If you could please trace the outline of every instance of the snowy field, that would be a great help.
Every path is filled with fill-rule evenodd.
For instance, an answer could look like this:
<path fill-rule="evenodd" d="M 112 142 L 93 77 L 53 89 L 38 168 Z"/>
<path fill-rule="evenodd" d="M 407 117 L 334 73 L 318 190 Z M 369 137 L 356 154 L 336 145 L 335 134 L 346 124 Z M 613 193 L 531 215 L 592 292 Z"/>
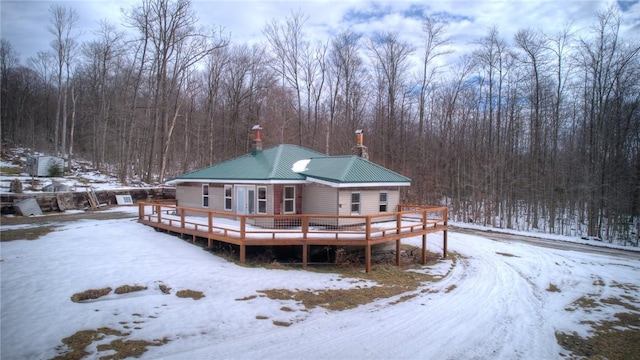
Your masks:
<path fill-rule="evenodd" d="M 79 331 L 106 327 L 128 333 L 126 340 L 169 340 L 163 346 L 150 346 L 141 359 L 525 359 L 559 359 L 571 354 L 557 343 L 555 332 L 574 333 L 587 338 L 594 322 L 615 319 L 614 314 L 631 311 L 624 304 L 640 307 L 640 262 L 636 259 L 537 247 L 520 243 L 497 242 L 477 236 L 449 232 L 449 251 L 460 254 L 457 261 L 445 260 L 423 270 L 443 279 L 396 297 L 378 300 L 349 310 L 331 311 L 321 307 L 307 309 L 295 300 L 271 300 L 258 291 L 267 289 L 316 290 L 369 286 L 373 284 L 310 271 L 249 268 L 236 265 L 173 236 L 157 232 L 130 219 L 86 220 L 56 224 L 56 230 L 36 240 L 19 240 L 0 243 L 1 305 L 1 359 L 50 359 L 66 350 L 61 340 Z M 73 294 L 87 290 L 122 285 L 145 285 L 147 290 L 120 295 L 111 294 L 93 301 L 78 303 L 69 300 Z M 91 359 L 113 354 L 113 350 L 97 352 L 98 346 L 120 337 L 109 335 L 87 347 Z M 198 300 L 177 297 L 174 292 L 185 289 L 200 291 L 206 296 Z M 441 252 L 441 235 L 429 235 L 429 251 Z M 579 306 L 579 298 L 603 304 L 602 300 L 620 299 L 595 308 Z M 160 284 L 172 287 L 172 294 L 163 294 Z M 137 206 L 115 210 L 136 213 Z M 420 245 L 420 237 L 404 241 Z M 398 302 L 405 294 L 416 296 Z"/>

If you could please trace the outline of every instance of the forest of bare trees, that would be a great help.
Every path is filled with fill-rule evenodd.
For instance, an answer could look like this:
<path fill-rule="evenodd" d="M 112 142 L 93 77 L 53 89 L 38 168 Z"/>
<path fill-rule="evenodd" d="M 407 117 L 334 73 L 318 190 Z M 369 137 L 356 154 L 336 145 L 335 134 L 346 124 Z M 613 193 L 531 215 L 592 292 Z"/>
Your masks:
<path fill-rule="evenodd" d="M 433 16 L 422 19 L 423 43 L 410 43 L 398 32 L 380 32 L 368 37 L 348 29 L 318 43 L 311 42 L 304 31 L 308 16 L 297 11 L 265 23 L 262 41 L 252 45 L 235 43 L 219 29 L 201 27 L 189 0 L 141 0 L 139 4 L 123 11 L 122 25 L 103 21 L 94 29 L 77 29 L 78 15 L 72 7 L 51 5 L 48 27 L 52 46 L 23 61 L 5 38 L 0 43 L 2 146 L 22 146 L 49 153 L 57 153 L 69 160 L 79 157 L 91 160 L 96 168 L 112 171 L 124 182 L 136 176 L 148 183 L 158 183 L 175 175 L 250 152 L 250 127 L 262 124 L 265 146 L 292 143 L 333 155 L 351 153 L 356 129 L 364 129 L 371 160 L 412 178 L 412 186 L 404 201 L 448 205 L 453 220 L 521 230 L 535 230 L 566 235 L 595 236 L 621 243 L 638 243 L 640 206 L 640 45 L 637 38 L 622 38 L 620 14 L 613 8 L 593 16 L 592 26 L 583 30 L 567 27 L 555 34 L 539 29 L 522 29 L 510 38 L 501 36 L 499 24 L 478 36 L 467 55 L 451 54 L 447 23 Z M 80 42 L 80 30 L 91 33 L 91 40 Z"/>

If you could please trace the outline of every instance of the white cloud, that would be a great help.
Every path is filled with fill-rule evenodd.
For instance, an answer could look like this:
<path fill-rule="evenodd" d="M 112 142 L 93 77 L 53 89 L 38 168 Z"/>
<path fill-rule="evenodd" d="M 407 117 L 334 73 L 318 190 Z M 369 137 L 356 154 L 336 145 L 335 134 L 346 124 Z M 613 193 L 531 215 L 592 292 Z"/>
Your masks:
<path fill-rule="evenodd" d="M 499 1 L 493 0 L 471 1 L 450 1 L 438 0 L 425 3 L 418 1 L 359 1 L 317 0 L 313 1 L 205 0 L 193 0 L 193 7 L 203 26 L 221 26 L 235 44 L 264 42 L 262 31 L 266 23 L 274 19 L 284 20 L 294 12 L 300 11 L 308 17 L 304 30 L 307 39 L 313 44 L 326 41 L 333 35 L 349 29 L 362 33 L 365 37 L 376 31 L 398 32 L 403 40 L 416 45 L 420 45 L 421 30 L 419 18 L 422 14 L 436 15 L 447 18 L 451 22 L 449 32 L 458 50 L 468 48 L 469 43 L 485 35 L 490 27 L 496 25 L 502 38 L 510 40 L 514 33 L 523 28 L 538 28 L 551 33 L 571 21 L 577 29 L 585 28 L 594 23 L 596 12 L 607 8 L 612 0 L 574 1 Z M 48 50 L 53 36 L 45 30 L 50 18 L 48 8 L 56 2 L 43 1 L 21 1 L 10 0 L 1 2 L 1 24 L 2 36 L 8 39 L 20 54 L 22 62 L 39 51 Z M 76 9 L 80 18 L 78 26 L 84 29 L 83 40 L 91 38 L 99 20 L 106 19 L 119 25 L 122 21 L 121 8 L 129 8 L 141 2 L 132 0 L 93 0 L 81 1 L 58 1 L 57 3 Z M 640 4 L 636 2 L 623 2 L 626 22 L 622 27 L 630 34 L 638 30 L 640 20 Z"/>

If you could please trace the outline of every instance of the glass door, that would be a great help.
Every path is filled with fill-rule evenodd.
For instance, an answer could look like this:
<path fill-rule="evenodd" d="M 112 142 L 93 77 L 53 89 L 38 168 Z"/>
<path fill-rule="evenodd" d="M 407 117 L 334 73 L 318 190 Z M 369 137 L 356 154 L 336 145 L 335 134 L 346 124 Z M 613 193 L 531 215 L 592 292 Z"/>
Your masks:
<path fill-rule="evenodd" d="M 237 185 L 236 188 L 236 212 L 239 214 L 255 214 L 255 187 L 251 186 Z"/>

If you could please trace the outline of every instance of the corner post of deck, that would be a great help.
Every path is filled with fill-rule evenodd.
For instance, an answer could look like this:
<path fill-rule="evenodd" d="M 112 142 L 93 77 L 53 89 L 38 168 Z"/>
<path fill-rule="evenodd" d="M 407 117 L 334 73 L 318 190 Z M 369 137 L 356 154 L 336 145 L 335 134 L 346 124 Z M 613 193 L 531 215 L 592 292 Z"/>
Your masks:
<path fill-rule="evenodd" d="M 427 208 L 423 208 L 422 211 L 422 220 L 423 230 L 426 230 L 428 225 L 427 223 L 429 210 Z"/>
<path fill-rule="evenodd" d="M 184 208 L 176 206 L 176 210 L 180 212 L 180 216 L 181 228 L 185 229 L 185 213 Z"/>
<path fill-rule="evenodd" d="M 399 234 L 401 233 L 402 225 L 402 212 L 398 212 L 396 216 L 396 233 Z"/>
<path fill-rule="evenodd" d="M 246 216 L 242 215 L 240 218 L 240 237 L 243 242 L 244 242 L 246 234 Z"/>
<path fill-rule="evenodd" d="M 162 214 L 161 216 L 162 210 L 161 205 L 159 204 L 155 204 L 157 205 L 154 205 L 156 209 L 157 217 L 157 222 L 160 223 L 161 223 L 162 219 Z"/>
<path fill-rule="evenodd" d="M 139 202 L 138 205 L 138 212 L 139 212 L 138 216 L 138 220 L 141 221 L 144 219 L 144 210 L 145 206 L 143 205 L 146 203 L 142 202 Z"/>

